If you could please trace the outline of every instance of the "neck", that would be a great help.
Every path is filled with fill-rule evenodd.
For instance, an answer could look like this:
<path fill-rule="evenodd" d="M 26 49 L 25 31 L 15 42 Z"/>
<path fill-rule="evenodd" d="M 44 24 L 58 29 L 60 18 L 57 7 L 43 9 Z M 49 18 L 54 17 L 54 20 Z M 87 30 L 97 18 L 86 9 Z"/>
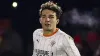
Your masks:
<path fill-rule="evenodd" d="M 56 28 L 52 30 L 44 30 L 44 33 L 42 34 L 47 35 L 51 35 L 58 29 Z"/>

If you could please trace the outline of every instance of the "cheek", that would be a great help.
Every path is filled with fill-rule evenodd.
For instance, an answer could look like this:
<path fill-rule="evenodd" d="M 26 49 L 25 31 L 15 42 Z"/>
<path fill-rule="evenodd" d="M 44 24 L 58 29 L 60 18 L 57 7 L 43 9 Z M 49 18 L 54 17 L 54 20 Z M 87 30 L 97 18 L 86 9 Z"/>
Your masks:
<path fill-rule="evenodd" d="M 50 22 L 54 25 L 58 24 L 57 23 L 57 22 L 58 21 L 54 20 Z"/>
<path fill-rule="evenodd" d="M 44 19 L 40 18 L 40 23 L 43 24 L 43 20 Z"/>

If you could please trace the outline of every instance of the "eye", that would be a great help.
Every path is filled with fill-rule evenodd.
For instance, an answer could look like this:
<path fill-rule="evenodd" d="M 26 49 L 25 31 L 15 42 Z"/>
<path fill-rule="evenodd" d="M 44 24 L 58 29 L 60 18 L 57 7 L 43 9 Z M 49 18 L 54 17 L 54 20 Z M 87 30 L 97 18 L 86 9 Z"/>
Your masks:
<path fill-rule="evenodd" d="M 48 17 L 51 18 L 55 18 L 52 16 Z"/>
<path fill-rule="evenodd" d="M 41 16 L 41 18 L 47 18 L 45 16 Z"/>

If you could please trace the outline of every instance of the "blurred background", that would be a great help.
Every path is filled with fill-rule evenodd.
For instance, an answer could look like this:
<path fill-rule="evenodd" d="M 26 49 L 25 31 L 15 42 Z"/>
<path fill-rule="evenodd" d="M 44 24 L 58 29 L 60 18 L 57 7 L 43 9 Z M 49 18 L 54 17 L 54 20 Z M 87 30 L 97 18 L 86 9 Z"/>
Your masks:
<path fill-rule="evenodd" d="M 39 13 L 40 5 L 45 2 L 50 1 L 48 0 L 0 0 L 0 56 L 32 56 L 33 48 L 33 42 L 32 35 L 34 30 L 38 28 L 41 28 L 41 26 L 39 22 Z M 99 0 L 50 0 L 58 3 L 58 5 L 62 7 L 63 13 L 62 18 L 61 16 L 60 22 L 58 26 L 59 28 L 65 32 L 73 37 L 76 45 L 78 48 L 82 56 L 100 56 L 100 28 L 100 4 Z"/>

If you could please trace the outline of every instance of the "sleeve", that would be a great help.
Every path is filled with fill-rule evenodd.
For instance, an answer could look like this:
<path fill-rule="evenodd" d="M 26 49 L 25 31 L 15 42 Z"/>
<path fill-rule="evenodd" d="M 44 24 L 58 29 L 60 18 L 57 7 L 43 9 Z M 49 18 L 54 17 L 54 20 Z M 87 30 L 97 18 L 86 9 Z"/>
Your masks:
<path fill-rule="evenodd" d="M 68 36 L 64 36 L 63 38 L 63 42 L 62 40 L 64 47 L 63 45 L 64 50 L 68 56 L 81 56 L 77 47 L 76 47 L 72 37 Z"/>
<path fill-rule="evenodd" d="M 33 52 L 32 56 L 35 56 L 35 50 L 34 52 L 35 46 L 35 42 L 36 38 L 35 38 L 37 34 L 38 30 L 37 28 L 33 33 Z"/>
<path fill-rule="evenodd" d="M 32 56 L 36 56 L 34 54 L 34 38 L 35 32 L 33 32 L 33 52 Z"/>

